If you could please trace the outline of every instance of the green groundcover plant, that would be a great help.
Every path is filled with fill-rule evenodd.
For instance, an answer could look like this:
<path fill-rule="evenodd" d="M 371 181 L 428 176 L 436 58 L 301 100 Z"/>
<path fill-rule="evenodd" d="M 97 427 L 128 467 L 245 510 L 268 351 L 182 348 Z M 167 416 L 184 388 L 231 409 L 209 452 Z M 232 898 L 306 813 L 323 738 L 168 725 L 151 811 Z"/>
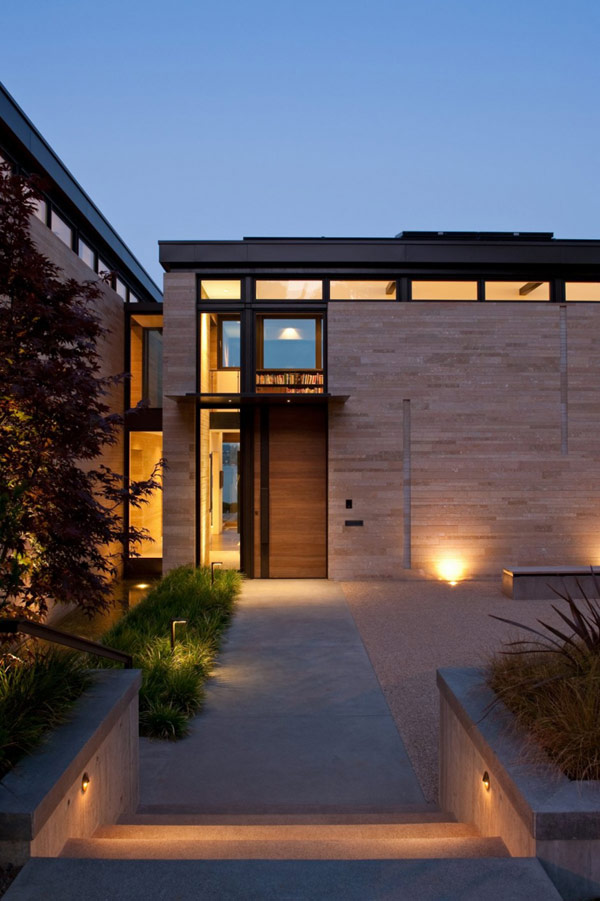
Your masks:
<path fill-rule="evenodd" d="M 89 661 L 84 656 L 68 652 L 44 649 L 36 647 L 20 657 L 6 653 L 0 661 L 0 778 L 4 777 L 20 758 L 34 749 L 49 731 L 64 721 L 71 706 L 91 683 L 93 678 L 88 668 Z"/>
<path fill-rule="evenodd" d="M 201 708 L 204 695 L 204 683 L 213 665 L 224 632 L 231 618 L 234 602 L 241 586 L 241 575 L 231 570 L 218 571 L 212 585 L 210 568 L 185 566 L 172 571 L 153 588 L 146 597 L 103 636 L 102 643 L 133 655 L 134 666 L 142 670 L 142 686 L 140 692 L 140 735 L 175 740 L 187 735 L 189 718 Z M 171 624 L 173 620 L 186 620 L 176 628 L 175 648 L 171 649 Z"/>
<path fill-rule="evenodd" d="M 489 685 L 514 715 L 517 722 L 563 771 L 571 779 L 600 780 L 600 601 L 589 598 L 580 586 L 581 598 L 576 600 L 567 592 L 559 594 L 567 608 L 551 605 L 561 621 L 557 626 L 538 620 L 544 631 L 499 617 L 495 618 L 529 632 L 534 638 L 509 642 L 503 651 L 493 657 L 490 663 L 488 678 Z"/>

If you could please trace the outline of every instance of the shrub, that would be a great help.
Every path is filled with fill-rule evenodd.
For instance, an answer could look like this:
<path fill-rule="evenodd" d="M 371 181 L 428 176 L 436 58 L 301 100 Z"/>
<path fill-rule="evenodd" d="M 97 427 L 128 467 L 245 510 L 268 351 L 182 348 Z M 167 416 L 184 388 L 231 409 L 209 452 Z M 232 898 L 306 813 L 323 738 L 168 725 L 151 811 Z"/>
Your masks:
<path fill-rule="evenodd" d="M 535 639 L 510 641 L 502 652 L 491 659 L 488 678 L 489 685 L 515 716 L 518 725 L 525 729 L 570 779 L 600 779 L 600 603 L 587 597 L 581 588 L 582 598 L 576 601 L 567 593 L 558 595 L 568 604 L 566 612 L 552 605 L 564 625 L 559 627 L 538 620 L 544 631 L 496 616 L 494 618 L 518 627 L 536 635 Z"/>
<path fill-rule="evenodd" d="M 222 635 L 230 620 L 234 602 L 241 585 L 241 575 L 231 570 L 217 572 L 213 585 L 209 568 L 180 567 L 170 573 L 155 586 L 146 597 L 103 636 L 103 643 L 132 654 L 134 665 L 142 670 L 143 678 L 140 693 L 140 735 L 176 740 L 187 734 L 187 720 L 201 708 L 204 695 L 204 682 L 209 674 L 220 645 Z M 178 628 L 174 650 L 170 642 L 171 622 L 175 619 L 185 619 L 187 624 Z"/>

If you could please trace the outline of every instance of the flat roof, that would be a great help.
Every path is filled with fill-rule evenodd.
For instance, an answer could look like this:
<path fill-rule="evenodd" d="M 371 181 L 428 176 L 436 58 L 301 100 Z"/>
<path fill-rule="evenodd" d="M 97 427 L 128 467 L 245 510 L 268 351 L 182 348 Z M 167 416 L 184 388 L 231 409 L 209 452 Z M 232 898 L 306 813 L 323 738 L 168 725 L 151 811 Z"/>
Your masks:
<path fill-rule="evenodd" d="M 569 269 L 578 269 L 595 280 L 600 278 L 600 239 L 557 239 L 549 232 L 464 232 L 454 233 L 404 232 L 396 237 L 353 238 L 329 237 L 247 237 L 240 240 L 201 240 L 159 241 L 159 259 L 165 269 L 245 270 L 274 268 L 319 269 L 385 270 L 464 271 L 535 269 L 569 273 Z"/>
<path fill-rule="evenodd" d="M 0 81 L 0 124 L 13 135 L 31 157 L 39 168 L 58 188 L 85 219 L 89 225 L 91 230 L 90 239 L 94 238 L 94 233 L 99 236 L 122 265 L 124 270 L 123 275 L 129 275 L 131 280 L 144 290 L 155 302 L 162 302 L 162 294 L 159 288 L 106 218 L 71 173 Z"/>

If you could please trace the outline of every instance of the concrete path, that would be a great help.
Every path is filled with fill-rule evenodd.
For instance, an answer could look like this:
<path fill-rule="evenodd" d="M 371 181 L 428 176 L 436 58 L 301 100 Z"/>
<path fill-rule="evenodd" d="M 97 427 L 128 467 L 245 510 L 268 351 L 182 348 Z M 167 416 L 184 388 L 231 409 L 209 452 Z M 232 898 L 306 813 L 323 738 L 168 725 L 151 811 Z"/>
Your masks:
<path fill-rule="evenodd" d="M 424 798 L 340 586 L 334 582 L 304 580 L 257 580 L 245 583 L 237 611 L 213 679 L 209 683 L 205 710 L 193 720 L 190 737 L 177 743 L 141 740 L 141 811 L 184 813 L 288 813 L 395 812 L 430 809 Z"/>

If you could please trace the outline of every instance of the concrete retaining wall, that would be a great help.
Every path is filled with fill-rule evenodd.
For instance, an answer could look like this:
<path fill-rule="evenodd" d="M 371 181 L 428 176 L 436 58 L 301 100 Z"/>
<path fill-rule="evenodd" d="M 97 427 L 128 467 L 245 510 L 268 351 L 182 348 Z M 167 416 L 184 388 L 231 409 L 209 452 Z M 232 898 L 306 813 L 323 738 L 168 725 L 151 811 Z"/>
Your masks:
<path fill-rule="evenodd" d="M 56 857 L 69 837 L 90 837 L 100 824 L 113 824 L 122 813 L 133 812 L 138 804 L 139 782 L 138 693 L 142 677 L 138 670 L 103 670 L 94 672 L 94 686 L 75 704 L 68 721 L 53 732 L 40 748 L 17 765 L 0 783 L 0 863 L 22 864 L 31 856 Z M 90 782 L 85 794 L 81 788 L 83 773 L 89 774 Z"/>
<path fill-rule="evenodd" d="M 489 708 L 496 696 L 484 685 L 482 669 L 444 669 L 437 672 L 440 695 L 440 806 L 455 815 L 458 820 L 475 824 L 484 836 L 500 835 L 512 855 L 519 857 L 537 856 L 565 899 L 580 901 L 600 896 L 600 782 L 578 782 L 569 780 L 538 752 L 534 760 L 525 737 L 516 731 L 513 718 L 502 704 Z M 481 778 L 486 770 L 490 778 L 490 790 L 486 790 Z"/>

